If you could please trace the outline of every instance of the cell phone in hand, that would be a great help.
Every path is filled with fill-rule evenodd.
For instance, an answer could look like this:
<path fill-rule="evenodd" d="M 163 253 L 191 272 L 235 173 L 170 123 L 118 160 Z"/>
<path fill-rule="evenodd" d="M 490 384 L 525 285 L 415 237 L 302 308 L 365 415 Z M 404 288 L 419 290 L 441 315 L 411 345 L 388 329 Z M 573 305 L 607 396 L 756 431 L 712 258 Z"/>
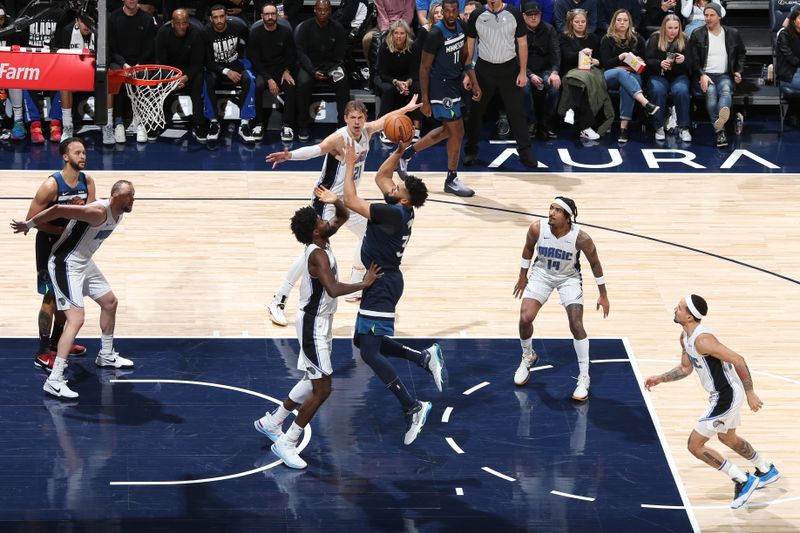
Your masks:
<path fill-rule="evenodd" d="M 673 62 L 675 61 L 676 53 L 674 52 L 667 52 L 666 57 L 666 61 Z"/>

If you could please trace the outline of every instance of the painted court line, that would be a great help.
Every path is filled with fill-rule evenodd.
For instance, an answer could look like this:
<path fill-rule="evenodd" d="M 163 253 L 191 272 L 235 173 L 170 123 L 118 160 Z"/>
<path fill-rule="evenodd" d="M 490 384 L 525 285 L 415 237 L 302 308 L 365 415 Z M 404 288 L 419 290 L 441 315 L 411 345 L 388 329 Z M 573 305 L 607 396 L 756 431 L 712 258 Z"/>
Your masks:
<path fill-rule="evenodd" d="M 501 473 L 489 467 L 485 466 L 481 468 L 488 473 L 498 477 L 507 481 L 514 482 L 516 481 L 516 479 Z"/>
<path fill-rule="evenodd" d="M 458 454 L 464 454 L 465 452 L 458 445 L 454 440 L 454 439 L 450 437 L 446 437 L 446 439 L 445 439 L 452 449 Z"/>
<path fill-rule="evenodd" d="M 630 361 L 629 359 L 625 359 L 622 358 L 618 359 L 602 359 L 590 360 L 590 362 L 594 364 L 601 363 L 629 363 Z"/>
<path fill-rule="evenodd" d="M 243 477 L 267 470 L 282 464 L 282 460 L 277 460 L 254 469 L 222 476 L 186 480 L 164 481 L 112 481 L 108 484 L 114 486 L 154 486 L 177 485 L 186 485 L 208 483 Z M 115 384 L 156 383 L 165 383 L 203 386 L 234 391 L 258 397 L 280 405 L 281 401 L 267 395 L 250 390 L 228 385 L 207 382 L 167 379 L 125 379 L 121 380 L 113 379 L 109 383 Z M 303 433 L 303 438 L 298 447 L 298 452 L 306 447 L 311 437 L 311 425 L 309 424 Z"/>
<path fill-rule="evenodd" d="M 551 369 L 554 367 L 551 365 L 541 365 L 543 366 L 539 366 L 531 368 L 530 371 L 531 372 L 549 369 Z"/>
<path fill-rule="evenodd" d="M 443 414 L 441 419 L 442 423 L 448 423 L 449 421 L 450 416 L 453 410 L 453 407 L 447 407 L 443 413 Z"/>
<path fill-rule="evenodd" d="M 456 495 L 461 496 L 465 495 L 464 494 L 464 492 L 463 488 L 459 487 L 458 487 L 456 488 L 455 489 Z"/>
<path fill-rule="evenodd" d="M 659 505 L 655 504 L 641 504 L 642 509 L 643 508 L 661 509 L 672 510 L 683 510 L 686 508 L 683 506 Z"/>
<path fill-rule="evenodd" d="M 478 390 L 490 384 L 490 382 L 486 381 L 479 384 L 472 387 L 472 388 L 468 389 L 461 394 L 465 395 L 469 395 L 477 390 Z"/>
<path fill-rule="evenodd" d="M 595 497 L 589 497 L 576 495 L 555 490 L 551 490 L 550 493 L 556 495 L 569 498 L 587 501 L 593 502 L 595 501 Z"/>

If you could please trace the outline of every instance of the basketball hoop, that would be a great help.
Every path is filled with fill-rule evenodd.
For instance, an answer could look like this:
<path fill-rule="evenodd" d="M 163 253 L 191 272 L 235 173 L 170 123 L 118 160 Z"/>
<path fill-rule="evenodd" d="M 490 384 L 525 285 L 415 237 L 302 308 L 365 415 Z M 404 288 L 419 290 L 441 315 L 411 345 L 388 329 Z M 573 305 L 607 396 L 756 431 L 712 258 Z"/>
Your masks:
<path fill-rule="evenodd" d="M 109 89 L 112 94 L 117 94 L 122 84 L 126 84 L 126 90 L 131 100 L 134 117 L 149 133 L 164 128 L 166 124 L 163 106 L 166 98 L 177 86 L 180 79 L 183 75 L 181 70 L 174 67 L 162 65 L 137 65 L 126 69 L 109 71 Z"/>

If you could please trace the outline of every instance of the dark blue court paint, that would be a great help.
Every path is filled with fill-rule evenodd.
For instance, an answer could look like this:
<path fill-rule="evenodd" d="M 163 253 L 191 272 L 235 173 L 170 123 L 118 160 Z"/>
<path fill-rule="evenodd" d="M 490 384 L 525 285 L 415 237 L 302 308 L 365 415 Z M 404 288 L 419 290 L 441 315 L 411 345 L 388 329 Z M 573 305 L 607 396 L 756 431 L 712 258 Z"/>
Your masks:
<path fill-rule="evenodd" d="M 641 503 L 682 506 L 681 498 L 629 362 L 593 364 L 590 401 L 579 405 L 570 399 L 577 367 L 571 339 L 535 341 L 540 363 L 554 368 L 534 372 L 528 385 L 515 388 L 512 378 L 519 359 L 519 345 L 516 339 L 443 339 L 451 388 L 438 394 L 429 374 L 405 361 L 392 360 L 412 394 L 435 402 L 428 423 L 415 444 L 403 446 L 404 422 L 397 402 L 354 352 L 349 339 L 335 339 L 333 393 L 312 423 L 311 441 L 301 455 L 310 463 L 307 471 L 293 471 L 282 465 L 238 479 L 182 486 L 110 486 L 110 482 L 195 480 L 247 471 L 275 461 L 266 440 L 251 424 L 275 403 L 236 391 L 197 385 L 162 383 L 110 383 L 109 380 L 160 379 L 207 382 L 241 388 L 282 399 L 298 378 L 295 341 L 286 339 L 207 339 L 117 339 L 116 348 L 136 361 L 136 370 L 123 372 L 96 369 L 91 355 L 72 360 L 67 373 L 80 401 L 64 404 L 41 391 L 44 375 L 32 365 L 36 339 L 4 339 L 0 353 L 6 379 L 1 394 L 3 430 L 0 440 L 0 529 L 26 532 L 72 525 L 87 530 L 142 530 L 311 531 L 322 530 L 495 531 L 690 531 L 691 525 L 685 511 L 643 509 Z M 591 359 L 627 359 L 621 340 L 592 340 Z M 551 490 L 592 498 L 593 502 L 552 495 Z M 423 348 L 433 341 L 406 338 L 407 345 Z M 481 470 L 485 466 L 516 480 L 510 482 Z M 489 384 L 467 396 L 462 392 L 486 380 Z M 450 437 L 465 453 L 457 454 L 445 440 Z M 440 421 L 446 408 L 453 407 L 448 424 Z M 99 348 L 97 339 L 87 341 L 92 355 Z"/>

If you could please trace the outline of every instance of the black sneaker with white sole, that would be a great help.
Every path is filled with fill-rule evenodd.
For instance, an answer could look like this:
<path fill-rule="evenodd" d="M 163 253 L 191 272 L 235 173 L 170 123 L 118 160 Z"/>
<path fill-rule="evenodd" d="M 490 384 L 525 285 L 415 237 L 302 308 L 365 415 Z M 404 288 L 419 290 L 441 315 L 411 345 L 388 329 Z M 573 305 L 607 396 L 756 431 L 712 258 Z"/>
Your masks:
<path fill-rule="evenodd" d="M 214 141 L 218 140 L 220 134 L 221 128 L 220 124 L 217 120 L 210 122 L 207 138 L 208 141 Z"/>
<path fill-rule="evenodd" d="M 252 133 L 251 127 L 250 127 L 249 123 L 241 123 L 238 130 L 238 134 L 241 140 L 246 143 L 251 143 L 255 142 L 255 138 Z"/>

